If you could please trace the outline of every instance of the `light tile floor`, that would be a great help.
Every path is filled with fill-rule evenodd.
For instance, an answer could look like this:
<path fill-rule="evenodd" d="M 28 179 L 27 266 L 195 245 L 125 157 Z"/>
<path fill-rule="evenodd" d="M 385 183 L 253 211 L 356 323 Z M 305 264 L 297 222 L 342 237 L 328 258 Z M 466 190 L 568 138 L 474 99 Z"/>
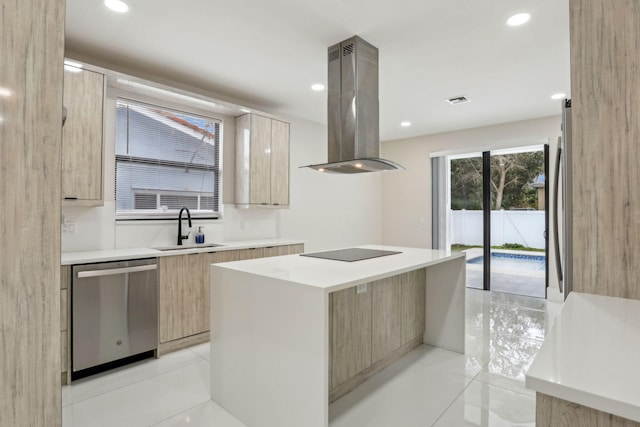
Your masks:
<path fill-rule="evenodd" d="M 529 297 L 467 289 L 466 306 L 466 355 L 424 345 L 418 348 L 330 406 L 330 427 L 440 426 L 535 426 L 535 393 L 524 387 L 524 376 L 542 342 L 545 334 L 561 305 Z M 144 426 L 239 427 L 243 425 L 209 399 L 209 344 L 203 344 L 153 360 L 148 360 L 76 382 L 72 385 L 63 387 L 63 427 L 122 426 L 131 427 Z"/>

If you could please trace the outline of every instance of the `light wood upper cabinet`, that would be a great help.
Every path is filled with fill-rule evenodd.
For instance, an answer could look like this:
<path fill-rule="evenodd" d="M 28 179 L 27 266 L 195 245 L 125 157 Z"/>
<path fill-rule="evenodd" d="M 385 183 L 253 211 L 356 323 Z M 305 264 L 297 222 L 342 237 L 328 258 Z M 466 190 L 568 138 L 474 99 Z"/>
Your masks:
<path fill-rule="evenodd" d="M 104 90 L 104 76 L 98 73 L 81 69 L 75 72 L 65 68 L 64 75 L 64 90 L 63 103 L 67 110 L 67 117 L 63 130 L 62 153 L 62 197 L 65 204 L 96 205 L 103 205 L 102 184 L 103 144 L 103 112 Z"/>
<path fill-rule="evenodd" d="M 271 165 L 270 163 L 271 204 L 276 205 L 289 205 L 289 132 L 290 124 L 276 120 L 271 120 Z"/>
<path fill-rule="evenodd" d="M 246 114 L 236 118 L 236 132 L 235 136 L 236 150 L 236 166 L 235 201 L 236 205 L 275 206 L 287 206 L 289 202 L 289 123 L 254 114 Z"/>

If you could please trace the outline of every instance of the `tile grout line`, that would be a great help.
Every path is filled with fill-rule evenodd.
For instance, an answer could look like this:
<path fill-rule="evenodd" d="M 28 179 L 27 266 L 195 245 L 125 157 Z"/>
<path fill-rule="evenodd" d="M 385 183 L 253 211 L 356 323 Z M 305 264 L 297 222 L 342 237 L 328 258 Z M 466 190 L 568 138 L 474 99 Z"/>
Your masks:
<path fill-rule="evenodd" d="M 432 427 L 438 423 L 438 422 L 461 395 L 463 395 L 466 390 L 480 374 L 489 364 L 491 359 L 485 363 L 478 372 L 478 373 L 473 376 L 469 382 L 453 399 L 450 403 L 441 413 L 431 425 Z"/>
<path fill-rule="evenodd" d="M 206 400 L 186 409 L 172 415 L 167 416 L 167 417 L 154 422 L 152 423 L 154 424 L 150 424 L 146 427 L 152 427 L 164 422 L 181 414 L 190 411 L 203 404 L 209 401 L 211 401 L 211 398 L 210 398 Z"/>

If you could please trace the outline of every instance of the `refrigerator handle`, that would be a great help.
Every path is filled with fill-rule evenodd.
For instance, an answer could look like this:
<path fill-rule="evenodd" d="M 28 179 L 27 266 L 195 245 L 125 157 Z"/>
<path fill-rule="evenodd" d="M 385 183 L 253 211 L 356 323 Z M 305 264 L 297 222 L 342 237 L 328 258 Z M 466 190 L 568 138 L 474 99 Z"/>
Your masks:
<path fill-rule="evenodd" d="M 554 236 L 555 257 L 558 282 L 560 294 L 563 292 L 563 276 L 561 260 L 559 233 L 559 213 L 560 207 L 558 202 L 559 200 L 559 187 L 560 171 L 562 152 L 562 145 L 561 147 L 562 140 L 560 136 L 558 139 L 558 145 L 555 168 L 554 191 L 554 205 L 553 214 Z"/>

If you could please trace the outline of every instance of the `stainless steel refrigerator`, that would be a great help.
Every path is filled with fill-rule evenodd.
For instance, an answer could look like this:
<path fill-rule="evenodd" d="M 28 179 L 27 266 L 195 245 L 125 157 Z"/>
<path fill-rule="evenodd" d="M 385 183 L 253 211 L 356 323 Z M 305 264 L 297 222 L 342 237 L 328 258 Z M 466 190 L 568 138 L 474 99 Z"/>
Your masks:
<path fill-rule="evenodd" d="M 556 159 L 554 189 L 554 209 L 553 213 L 554 225 L 554 237 L 556 270 L 558 278 L 559 289 L 565 300 L 573 288 L 572 279 L 572 249 L 573 239 L 572 208 L 572 160 L 571 121 L 571 99 L 564 99 L 562 103 L 562 135 L 559 139 Z M 562 186 L 562 194 L 560 190 L 560 182 Z M 559 239 L 562 233 L 562 240 Z M 561 194 L 561 203 L 559 203 Z"/>

